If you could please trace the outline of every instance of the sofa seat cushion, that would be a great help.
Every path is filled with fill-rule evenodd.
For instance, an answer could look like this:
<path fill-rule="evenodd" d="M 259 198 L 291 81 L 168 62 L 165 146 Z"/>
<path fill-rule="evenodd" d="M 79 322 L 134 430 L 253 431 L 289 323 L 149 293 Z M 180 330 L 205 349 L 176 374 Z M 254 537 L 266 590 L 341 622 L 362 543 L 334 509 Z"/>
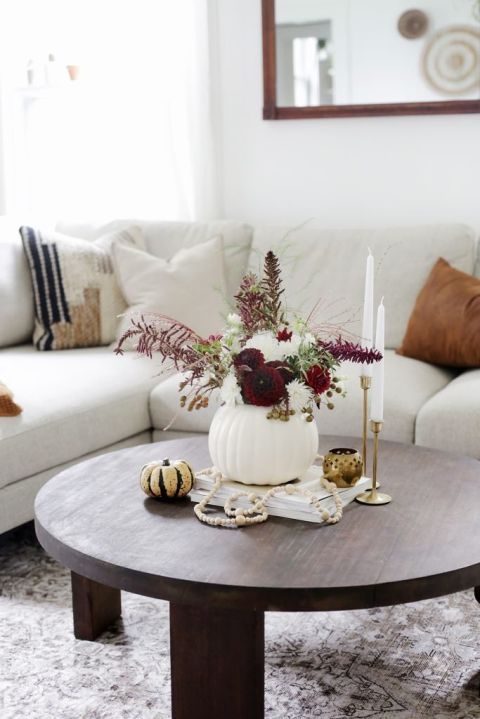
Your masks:
<path fill-rule="evenodd" d="M 416 431 L 416 443 L 423 446 L 454 452 L 475 457 L 480 459 L 480 368 L 464 372 L 457 377 L 441 391 L 430 399 L 421 409 L 417 418 Z"/>
<path fill-rule="evenodd" d="M 444 388 L 454 375 L 451 371 L 429 365 L 425 363 L 396 355 L 394 351 L 388 349 L 385 354 L 385 423 L 382 438 L 408 443 L 414 442 L 415 423 L 418 412 L 427 400 Z M 181 375 L 176 375 L 167 379 L 153 390 L 150 400 L 150 408 L 154 430 L 170 429 L 175 431 L 196 432 L 207 432 L 218 404 L 218 394 L 213 394 L 208 408 L 190 412 L 179 407 L 179 394 L 178 387 Z M 335 408 L 332 412 L 323 406 L 316 417 L 320 433 L 350 436 L 357 436 L 361 435 L 362 419 L 362 393 L 359 387 L 358 365 L 346 365 L 341 369 L 348 377 L 346 398 L 335 400 Z"/>
<path fill-rule="evenodd" d="M 418 413 L 425 402 L 445 387 L 454 376 L 453 371 L 433 366 L 423 362 L 397 355 L 393 350 L 385 350 L 385 361 L 384 424 L 381 437 L 386 440 L 408 443 L 415 442 L 415 424 Z M 361 432 L 363 394 L 359 386 L 359 366 L 344 366 L 343 370 L 348 377 L 346 398 L 335 400 L 335 408 L 332 412 L 322 407 L 320 412 L 319 431 L 324 434 L 333 434 L 353 436 L 359 436 Z"/>
<path fill-rule="evenodd" d="M 15 398 L 24 410 L 19 417 L 0 418 L 0 488 L 21 479 L 79 457 L 148 429 L 151 425 L 148 407 L 148 398 L 152 387 L 158 383 L 157 368 L 151 361 L 134 355 L 117 358 L 110 347 L 66 350 L 56 352 L 38 352 L 30 345 L 0 350 L 0 365 L 2 369 L 2 380 L 15 391 Z"/>

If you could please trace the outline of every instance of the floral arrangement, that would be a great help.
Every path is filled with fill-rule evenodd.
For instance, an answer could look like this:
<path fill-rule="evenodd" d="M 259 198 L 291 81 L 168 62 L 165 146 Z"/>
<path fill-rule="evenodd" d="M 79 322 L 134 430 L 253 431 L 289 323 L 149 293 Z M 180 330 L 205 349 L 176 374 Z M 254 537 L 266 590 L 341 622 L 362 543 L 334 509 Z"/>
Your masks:
<path fill-rule="evenodd" d="M 265 257 L 262 278 L 251 272 L 243 278 L 235 299 L 237 312 L 228 315 L 224 332 L 203 338 L 182 323 L 162 315 L 148 315 L 132 320 L 132 325 L 121 337 L 115 351 L 122 355 L 124 342 L 133 340 L 139 353 L 151 358 L 158 353 L 160 360 L 186 375 L 180 385 L 180 405 L 191 411 L 208 406 L 212 391 L 219 388 L 221 400 L 231 406 L 246 404 L 270 408 L 267 418 L 287 421 L 294 413 L 304 413 L 307 421 L 313 421 L 313 408 L 324 403 L 330 409 L 334 408 L 333 398 L 345 394 L 343 379 L 336 371 L 343 360 L 370 364 L 381 359 L 381 353 L 344 339 L 339 332 L 332 338 L 308 318 L 290 317 L 282 296 L 284 292 L 278 258 L 270 250 Z"/>

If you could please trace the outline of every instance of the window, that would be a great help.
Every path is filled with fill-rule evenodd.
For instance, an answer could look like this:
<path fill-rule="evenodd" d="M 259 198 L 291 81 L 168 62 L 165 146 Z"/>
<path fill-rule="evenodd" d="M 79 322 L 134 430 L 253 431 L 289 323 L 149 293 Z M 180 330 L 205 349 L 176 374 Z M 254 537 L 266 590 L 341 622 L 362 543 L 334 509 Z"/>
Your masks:
<path fill-rule="evenodd" d="M 195 0 L 3 0 L 0 13 L 3 127 L 6 168 L 6 202 L 9 212 L 44 218 L 64 216 L 91 217 L 124 216 L 161 217 L 166 219 L 189 218 L 199 215 L 195 194 L 196 159 L 198 143 L 210 152 L 208 137 L 199 138 L 198 127 L 209 127 L 209 93 L 200 100 L 199 86 L 208 82 L 208 63 L 205 56 L 207 26 L 206 3 Z M 67 66 L 73 75 L 78 67 L 78 78 L 71 80 Z"/>

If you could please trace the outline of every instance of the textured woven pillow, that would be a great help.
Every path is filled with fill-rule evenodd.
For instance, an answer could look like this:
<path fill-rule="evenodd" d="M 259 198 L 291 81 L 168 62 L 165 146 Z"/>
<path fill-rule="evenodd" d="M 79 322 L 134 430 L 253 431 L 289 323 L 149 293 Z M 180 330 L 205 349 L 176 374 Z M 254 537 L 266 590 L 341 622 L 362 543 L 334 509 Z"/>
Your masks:
<path fill-rule="evenodd" d="M 152 312 L 159 313 L 180 321 L 204 337 L 217 332 L 223 327 L 228 308 L 224 266 L 223 241 L 221 237 L 216 237 L 211 240 L 179 251 L 169 261 L 118 243 L 113 244 L 112 252 L 115 268 L 120 286 L 129 308 L 122 323 L 120 334 L 124 329 L 128 328 L 133 317 Z"/>
<path fill-rule="evenodd" d="M 402 355 L 434 364 L 460 368 L 473 367 L 480 367 L 480 279 L 453 268 L 441 257 L 436 263 L 418 296 L 410 318 L 402 345 L 397 352 Z"/>
<path fill-rule="evenodd" d="M 35 311 L 35 325 L 33 341 L 38 350 L 54 350 L 105 345 L 115 340 L 119 316 L 126 306 L 116 280 L 110 254 L 112 242 L 143 248 L 144 242 L 140 230 L 134 227 L 105 236 L 94 242 L 73 238 L 53 232 L 42 232 L 31 227 L 23 226 L 20 231 L 31 274 L 34 293 Z"/>
<path fill-rule="evenodd" d="M 0 382 L 0 417 L 11 417 L 19 415 L 22 411 L 21 407 L 20 407 L 14 402 L 12 392 L 4 384 Z"/>

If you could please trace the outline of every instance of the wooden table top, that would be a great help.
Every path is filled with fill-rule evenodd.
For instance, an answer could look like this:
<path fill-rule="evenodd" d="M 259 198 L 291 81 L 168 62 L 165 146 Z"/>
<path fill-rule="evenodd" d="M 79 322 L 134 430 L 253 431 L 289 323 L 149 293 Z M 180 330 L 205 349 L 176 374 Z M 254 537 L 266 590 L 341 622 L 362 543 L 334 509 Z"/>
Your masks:
<path fill-rule="evenodd" d="M 428 449 L 380 441 L 379 476 L 383 489 L 394 497 L 390 505 L 375 507 L 353 503 L 347 506 L 339 525 L 321 525 L 270 517 L 266 523 L 236 530 L 206 526 L 195 518 L 190 500 L 168 505 L 144 496 L 139 486 L 139 471 L 144 463 L 166 457 L 187 459 L 197 471 L 210 465 L 206 435 L 193 438 L 140 446 L 103 455 L 71 467 L 49 481 L 38 494 L 35 507 L 37 536 L 47 552 L 74 572 L 104 584 L 140 594 L 186 604 L 205 604 L 249 610 L 327 610 L 365 608 L 425 599 L 480 585 L 480 464 L 477 460 Z M 361 446 L 359 440 L 331 437 L 320 437 L 320 452 L 336 446 Z"/>

